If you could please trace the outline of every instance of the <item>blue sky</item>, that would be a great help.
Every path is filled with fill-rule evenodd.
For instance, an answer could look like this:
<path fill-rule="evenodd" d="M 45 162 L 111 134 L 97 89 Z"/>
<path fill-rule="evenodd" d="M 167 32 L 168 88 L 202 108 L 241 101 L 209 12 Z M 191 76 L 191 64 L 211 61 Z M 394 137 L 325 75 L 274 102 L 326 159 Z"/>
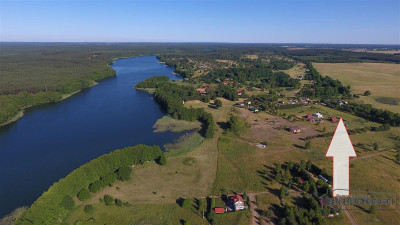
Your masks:
<path fill-rule="evenodd" d="M 209 1 L 194 0 L 178 1 L 155 1 L 151 0 L 143 1 L 113 0 L 103 1 L 87 0 L 83 1 L 75 0 L 64 1 L 54 0 L 43 1 L 39 0 L 23 1 L 16 0 L 10 1 L 0 0 L 0 35 L 1 41 L 43 41 L 100 42 L 235 42 L 268 43 L 325 43 L 400 44 L 400 0 L 391 1 L 387 0 L 273 0 L 257 1 L 253 0 L 233 1 L 223 1 L 219 0 Z"/>

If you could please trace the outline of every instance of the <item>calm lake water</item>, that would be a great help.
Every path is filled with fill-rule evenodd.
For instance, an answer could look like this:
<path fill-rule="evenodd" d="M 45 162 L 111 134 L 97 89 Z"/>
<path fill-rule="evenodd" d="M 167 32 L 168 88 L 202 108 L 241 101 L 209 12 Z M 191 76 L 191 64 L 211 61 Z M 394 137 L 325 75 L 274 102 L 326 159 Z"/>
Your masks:
<path fill-rule="evenodd" d="M 117 73 L 116 77 L 102 81 L 97 85 L 81 92 L 59 103 L 48 104 L 28 110 L 22 118 L 15 123 L 0 129 L 0 218 L 18 207 L 31 204 L 56 181 L 63 177 L 76 168 L 92 159 L 116 149 L 139 144 L 160 145 L 170 142 L 179 137 L 180 133 L 153 133 L 153 124 L 165 114 L 148 93 L 136 90 L 132 87 L 137 83 L 149 77 L 156 75 L 167 75 L 172 79 L 177 80 L 181 79 L 173 74 L 173 69 L 159 63 L 155 56 L 138 57 L 116 60 L 112 67 Z"/>

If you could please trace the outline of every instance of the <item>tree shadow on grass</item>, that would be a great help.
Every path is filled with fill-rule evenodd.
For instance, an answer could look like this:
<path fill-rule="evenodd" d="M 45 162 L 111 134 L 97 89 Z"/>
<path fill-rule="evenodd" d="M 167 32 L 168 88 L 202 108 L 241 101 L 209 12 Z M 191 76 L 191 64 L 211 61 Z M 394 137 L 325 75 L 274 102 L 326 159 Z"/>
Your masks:
<path fill-rule="evenodd" d="M 302 150 L 307 149 L 305 147 L 297 144 L 294 144 L 292 145 L 300 149 L 304 149 Z"/>

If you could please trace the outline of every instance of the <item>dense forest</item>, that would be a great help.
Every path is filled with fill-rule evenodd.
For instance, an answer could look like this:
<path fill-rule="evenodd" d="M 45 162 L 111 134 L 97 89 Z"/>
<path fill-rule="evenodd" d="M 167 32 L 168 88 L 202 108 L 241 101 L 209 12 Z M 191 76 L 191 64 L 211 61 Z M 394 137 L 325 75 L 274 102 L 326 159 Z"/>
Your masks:
<path fill-rule="evenodd" d="M 69 174 L 64 178 L 55 183 L 22 214 L 18 219 L 15 224 L 60 224 L 69 211 L 73 208 L 63 204 L 65 202 L 64 199 L 73 197 L 78 195 L 78 198 L 85 196 L 82 193 L 88 194 L 87 188 L 90 188 L 92 192 L 95 192 L 93 186 L 100 181 L 102 186 L 106 186 L 117 179 L 121 168 L 131 167 L 133 165 L 142 164 L 147 161 L 156 160 L 160 160 L 163 154 L 160 148 L 156 146 L 137 145 L 137 146 L 123 148 L 101 156 L 83 165 Z"/>

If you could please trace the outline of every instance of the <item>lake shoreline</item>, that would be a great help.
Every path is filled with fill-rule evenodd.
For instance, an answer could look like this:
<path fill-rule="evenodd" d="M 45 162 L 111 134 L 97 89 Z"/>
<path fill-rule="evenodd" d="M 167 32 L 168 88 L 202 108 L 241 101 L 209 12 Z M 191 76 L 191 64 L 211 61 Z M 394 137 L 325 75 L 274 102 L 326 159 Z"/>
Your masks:
<path fill-rule="evenodd" d="M 51 101 L 47 101 L 49 102 L 35 104 L 23 107 L 19 110 L 17 114 L 5 122 L 1 124 L 0 123 L 0 128 L 4 126 L 9 125 L 17 121 L 24 116 L 25 110 L 29 109 L 29 108 L 37 106 L 51 103 L 55 103 L 60 102 L 82 91 L 82 90 L 90 88 L 98 84 L 98 82 L 96 81 L 92 81 L 95 83 L 91 84 L 88 88 L 83 88 L 71 93 L 67 94 L 63 94 L 60 99 L 53 102 Z M 109 78 L 111 78 L 110 76 Z"/>

